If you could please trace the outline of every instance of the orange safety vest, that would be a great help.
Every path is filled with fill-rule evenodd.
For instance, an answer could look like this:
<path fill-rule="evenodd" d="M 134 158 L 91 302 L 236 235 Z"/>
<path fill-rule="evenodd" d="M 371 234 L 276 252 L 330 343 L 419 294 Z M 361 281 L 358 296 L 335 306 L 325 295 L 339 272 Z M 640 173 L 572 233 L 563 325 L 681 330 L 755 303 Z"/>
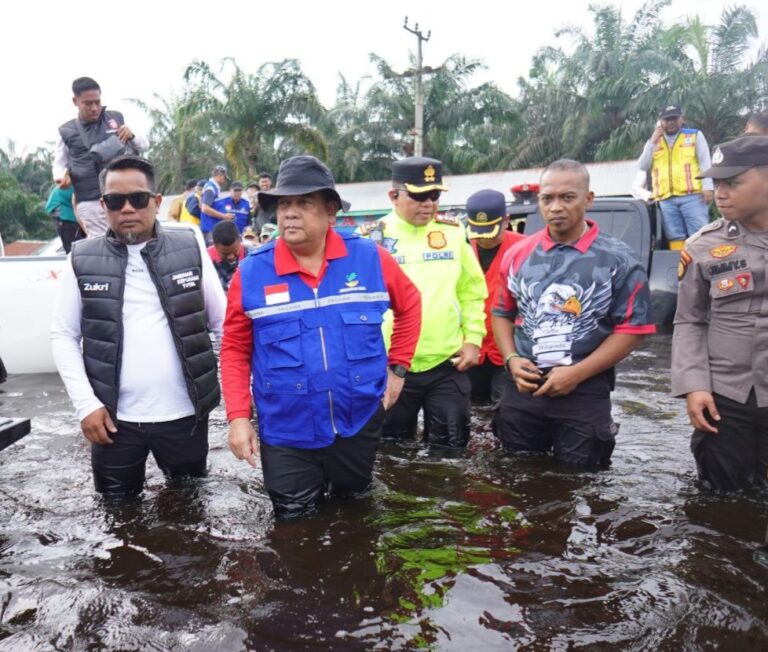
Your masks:
<path fill-rule="evenodd" d="M 654 199 L 658 201 L 666 199 L 672 196 L 683 196 L 702 192 L 702 180 L 697 178 L 701 171 L 696 153 L 696 145 L 698 130 L 694 129 L 682 128 L 678 134 L 670 151 L 666 138 L 662 136 L 652 156 L 652 182 Z"/>

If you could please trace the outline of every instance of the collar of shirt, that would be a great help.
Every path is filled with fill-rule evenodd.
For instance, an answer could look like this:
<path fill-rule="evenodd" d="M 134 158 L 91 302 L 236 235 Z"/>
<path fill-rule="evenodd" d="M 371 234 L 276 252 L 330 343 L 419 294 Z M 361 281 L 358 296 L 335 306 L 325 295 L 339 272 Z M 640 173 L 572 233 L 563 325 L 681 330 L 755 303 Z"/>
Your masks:
<path fill-rule="evenodd" d="M 599 230 L 597 223 L 590 220 L 585 220 L 589 228 L 579 239 L 571 243 L 561 243 L 552 240 L 549 234 L 548 228 L 544 228 L 544 234 L 541 243 L 542 249 L 546 252 L 559 245 L 573 247 L 578 250 L 582 254 L 586 252 L 595 240 L 598 234 Z"/>
<path fill-rule="evenodd" d="M 275 271 L 279 276 L 295 273 L 299 274 L 306 283 L 312 287 L 317 287 L 322 279 L 327 268 L 327 261 L 347 256 L 347 250 L 343 239 L 333 228 L 329 227 L 326 237 L 323 263 L 317 275 L 303 268 L 296 259 L 288 246 L 281 237 L 276 240 L 274 257 Z"/>

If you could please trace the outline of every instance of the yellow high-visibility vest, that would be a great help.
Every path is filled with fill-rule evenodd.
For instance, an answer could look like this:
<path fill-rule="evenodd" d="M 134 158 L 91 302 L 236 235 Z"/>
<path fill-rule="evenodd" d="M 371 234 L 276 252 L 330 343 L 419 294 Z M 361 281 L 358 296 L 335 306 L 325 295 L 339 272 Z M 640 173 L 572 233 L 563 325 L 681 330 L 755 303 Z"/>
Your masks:
<path fill-rule="evenodd" d="M 666 138 L 662 137 L 653 153 L 652 160 L 652 183 L 654 199 L 658 201 L 674 196 L 683 196 L 702 192 L 702 180 L 697 178 L 701 171 L 696 153 L 696 145 L 698 130 L 683 128 L 678 134 L 670 151 Z"/>
<path fill-rule="evenodd" d="M 193 216 L 188 210 L 186 206 L 186 197 L 182 207 L 179 221 L 193 224 L 199 227 L 200 223 L 200 218 Z M 198 202 L 200 199 L 200 193 L 196 192 L 195 193 L 198 197 Z"/>

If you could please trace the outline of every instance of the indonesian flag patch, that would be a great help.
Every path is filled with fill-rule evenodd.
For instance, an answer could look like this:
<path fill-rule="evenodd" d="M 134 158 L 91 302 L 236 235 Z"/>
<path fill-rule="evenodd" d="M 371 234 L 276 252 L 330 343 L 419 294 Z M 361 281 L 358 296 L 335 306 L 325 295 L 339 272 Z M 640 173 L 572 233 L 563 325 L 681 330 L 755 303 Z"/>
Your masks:
<path fill-rule="evenodd" d="M 280 284 L 265 286 L 264 293 L 265 291 L 265 302 L 267 306 L 269 306 L 289 302 L 290 298 L 288 284 L 284 283 L 285 284 Z"/>

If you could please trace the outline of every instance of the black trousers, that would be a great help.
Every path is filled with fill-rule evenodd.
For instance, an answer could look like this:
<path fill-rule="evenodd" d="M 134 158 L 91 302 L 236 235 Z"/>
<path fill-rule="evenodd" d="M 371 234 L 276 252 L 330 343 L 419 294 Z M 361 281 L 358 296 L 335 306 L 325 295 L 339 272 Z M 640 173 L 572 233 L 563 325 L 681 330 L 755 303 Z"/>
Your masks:
<path fill-rule="evenodd" d="M 330 446 L 317 449 L 305 449 L 261 443 L 261 458 L 265 486 L 272 501 L 276 519 L 284 519 L 309 514 L 320 508 L 325 500 L 326 493 L 338 497 L 348 497 L 367 491 L 371 486 L 373 469 L 384 417 L 384 409 L 382 405 L 358 433 L 350 437 L 337 437 Z"/>
<path fill-rule="evenodd" d="M 146 459 L 151 452 L 159 468 L 169 479 L 185 476 L 201 477 L 205 476 L 208 448 L 208 421 L 207 417 L 195 425 L 195 417 L 191 416 L 172 421 L 152 423 L 116 422 L 117 432 L 110 435 L 113 444 L 91 444 L 91 460 L 96 491 L 105 494 L 139 494 L 144 486 Z"/>
<path fill-rule="evenodd" d="M 407 374 L 402 392 L 397 402 L 387 413 L 382 433 L 384 438 L 405 439 L 413 439 L 416 435 L 418 423 L 418 413 L 423 407 L 424 413 L 424 441 L 429 444 L 454 448 L 464 448 L 469 441 L 471 404 L 470 399 L 471 383 L 467 374 L 457 371 L 454 366 L 447 362 L 425 372 Z"/>
<path fill-rule="evenodd" d="M 713 489 L 727 491 L 747 488 L 754 486 L 768 486 L 768 407 L 758 408 L 753 390 L 749 396 L 746 404 L 742 404 L 717 394 L 713 397 L 722 420 L 716 423 L 719 432 L 715 434 L 694 429 L 691 441 L 691 448 L 697 465 L 699 477 L 703 484 Z"/>
<path fill-rule="evenodd" d="M 504 367 L 493 364 L 487 357 L 482 365 L 470 368 L 467 373 L 471 383 L 471 401 L 479 403 L 495 403 L 501 398 L 505 384 L 505 377 L 507 373 Z"/>
<path fill-rule="evenodd" d="M 70 253 L 73 242 L 84 238 L 85 234 L 80 229 L 77 223 L 54 218 L 53 220 L 55 229 L 61 240 L 65 253 L 69 254 Z"/>
<path fill-rule="evenodd" d="M 589 379 L 569 395 L 562 397 L 534 397 L 530 394 L 519 392 L 509 376 L 505 382 L 504 394 L 494 416 L 494 431 L 501 441 L 506 451 L 510 453 L 553 453 L 556 460 L 566 463 L 586 467 L 600 467 L 608 464 L 614 448 L 618 425 L 612 421 L 610 395 L 604 378 Z"/>

